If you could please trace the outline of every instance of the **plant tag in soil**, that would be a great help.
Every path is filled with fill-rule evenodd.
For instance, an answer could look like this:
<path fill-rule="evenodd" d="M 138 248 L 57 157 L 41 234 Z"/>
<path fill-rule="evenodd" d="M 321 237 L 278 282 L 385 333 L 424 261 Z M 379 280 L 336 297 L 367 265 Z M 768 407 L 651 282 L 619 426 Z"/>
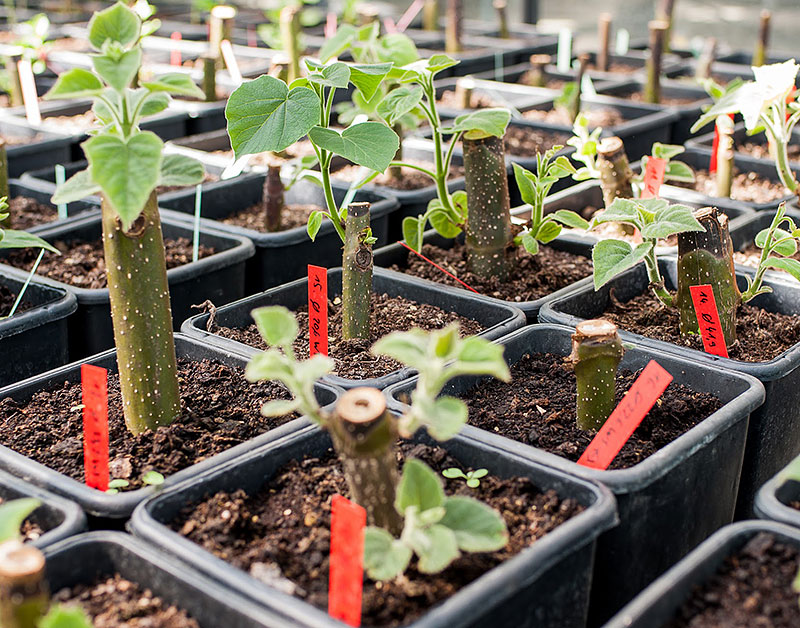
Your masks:
<path fill-rule="evenodd" d="M 729 357 L 712 288 L 710 284 L 689 287 L 705 351 L 714 355 L 727 358 Z"/>
<path fill-rule="evenodd" d="M 37 90 L 31 62 L 29 59 L 22 59 L 17 64 L 17 66 L 24 106 L 28 123 L 32 125 L 41 125 L 42 119 L 39 107 Z"/>
<path fill-rule="evenodd" d="M 107 369 L 87 364 L 81 364 L 81 372 L 84 436 L 84 456 L 85 478 L 86 483 L 89 487 L 104 491 L 108 490 L 109 478 L 109 446 L 107 400 Z"/>
<path fill-rule="evenodd" d="M 647 161 L 644 177 L 644 186 L 641 195 L 641 199 L 657 198 L 659 194 L 660 188 L 664 180 L 667 162 L 663 159 L 650 156 Z"/>
<path fill-rule="evenodd" d="M 425 4 L 425 0 L 414 0 L 398 21 L 396 27 L 399 32 L 405 31 L 418 14 Z"/>
<path fill-rule="evenodd" d="M 594 469 L 605 470 L 613 460 L 673 379 L 671 375 L 655 361 L 651 360 L 641 373 L 578 460 L 578 464 Z"/>
<path fill-rule="evenodd" d="M 170 65 L 175 66 L 180 66 L 182 63 L 180 45 L 182 39 L 182 35 L 180 31 L 173 31 L 170 36 L 173 43 L 170 52 Z"/>
<path fill-rule="evenodd" d="M 309 323 L 309 338 L 310 342 L 309 357 L 319 353 L 328 356 L 328 338 L 327 285 L 327 270 L 323 267 L 308 265 L 308 301 Z"/>
<path fill-rule="evenodd" d="M 332 499 L 329 588 L 329 600 L 328 611 L 329 615 L 351 626 L 360 627 L 362 604 L 364 531 L 366 522 L 366 509 L 339 495 L 334 495 Z"/>
<path fill-rule="evenodd" d="M 712 153 L 709 164 L 709 173 L 715 173 L 717 170 L 717 164 L 719 145 L 720 138 L 720 134 L 718 126 L 715 123 L 714 128 L 714 133 L 712 145 Z M 734 121 L 734 114 L 728 114 L 731 120 Z"/>
<path fill-rule="evenodd" d="M 231 44 L 229 40 L 222 40 L 220 43 L 220 49 L 223 59 L 233 82 L 238 85 L 242 82 L 243 78 Z"/>

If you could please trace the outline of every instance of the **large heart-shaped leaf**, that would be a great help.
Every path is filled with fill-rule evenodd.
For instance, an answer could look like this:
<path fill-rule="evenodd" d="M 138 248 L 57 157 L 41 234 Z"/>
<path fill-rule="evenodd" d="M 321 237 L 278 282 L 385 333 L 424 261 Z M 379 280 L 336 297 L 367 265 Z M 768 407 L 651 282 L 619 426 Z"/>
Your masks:
<path fill-rule="evenodd" d="M 644 226 L 641 231 L 643 238 L 665 238 L 678 233 L 694 231 L 705 231 L 704 227 L 701 225 L 693 215 L 693 208 L 683 205 L 672 205 L 657 213 L 653 222 Z"/>
<path fill-rule="evenodd" d="M 203 164 L 195 159 L 184 155 L 176 154 L 164 155 L 160 170 L 159 185 L 166 186 L 188 186 L 197 184 L 203 181 L 205 170 Z"/>
<path fill-rule="evenodd" d="M 394 125 L 397 120 L 415 108 L 420 103 L 423 93 L 422 87 L 418 85 L 414 85 L 409 87 L 400 87 L 393 90 L 381 101 L 377 108 L 377 113 L 391 125 Z"/>
<path fill-rule="evenodd" d="M 136 41 L 139 37 L 141 21 L 134 11 L 133 11 L 120 1 L 104 10 L 95 13 L 89 22 L 88 26 L 89 42 L 95 50 L 100 50 L 107 39 L 126 46 Z"/>
<path fill-rule="evenodd" d="M 501 108 L 488 108 L 460 115 L 456 118 L 452 127 L 444 130 L 448 133 L 467 132 L 484 134 L 499 137 L 503 137 L 511 115 L 509 110 Z"/>
<path fill-rule="evenodd" d="M 93 97 L 99 94 L 102 90 L 104 86 L 100 79 L 93 73 L 88 70 L 81 68 L 73 68 L 61 74 L 52 88 L 44 96 L 45 99 L 65 99 Z"/>
<path fill-rule="evenodd" d="M 231 143 L 237 159 L 244 155 L 269 151 L 280 152 L 307 134 L 320 121 L 320 104 L 319 99 L 313 90 L 307 87 L 297 87 L 289 89 L 283 81 L 266 75 L 241 85 L 231 94 L 225 111 Z"/>
<path fill-rule="evenodd" d="M 648 242 L 640 244 L 633 248 L 628 242 L 614 239 L 607 239 L 599 242 L 593 247 L 592 258 L 594 269 L 594 285 L 596 290 L 621 273 L 641 261 L 652 250 L 652 243 Z"/>
<path fill-rule="evenodd" d="M 392 67 L 392 63 L 382 63 L 380 64 L 356 64 L 350 66 L 350 80 L 367 100 L 371 100 L 381 83 Z"/>
<path fill-rule="evenodd" d="M 151 193 L 158 183 L 162 158 L 163 142 L 151 131 L 144 131 L 131 136 L 126 140 L 116 136 L 108 135 L 93 136 L 82 144 L 83 149 L 89 162 L 89 171 L 92 181 L 98 184 L 122 222 L 123 228 L 127 230 L 142 211 Z"/>
<path fill-rule="evenodd" d="M 399 146 L 399 138 L 390 128 L 379 122 L 364 122 L 345 129 L 341 134 L 334 130 L 317 126 L 312 128 L 308 133 L 310 140 L 319 147 L 341 156 L 357 164 L 381 172 L 385 171 L 394 157 Z"/>
<path fill-rule="evenodd" d="M 306 59 L 306 64 L 311 72 L 307 77 L 310 82 L 326 86 L 344 89 L 348 86 L 351 74 L 350 68 L 346 64 L 341 62 L 337 62 L 324 66 L 310 59 Z"/>
<path fill-rule="evenodd" d="M 142 53 L 141 48 L 137 47 L 125 52 L 117 59 L 104 55 L 95 55 L 92 59 L 95 71 L 111 86 L 118 90 L 128 87 L 140 68 L 142 59 Z"/>

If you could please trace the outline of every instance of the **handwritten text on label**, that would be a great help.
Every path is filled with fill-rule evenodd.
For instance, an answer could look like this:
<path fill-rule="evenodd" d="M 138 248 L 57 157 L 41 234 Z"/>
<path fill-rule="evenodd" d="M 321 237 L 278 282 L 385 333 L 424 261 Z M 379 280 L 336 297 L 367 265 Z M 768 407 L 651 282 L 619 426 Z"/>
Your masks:
<path fill-rule="evenodd" d="M 364 530 L 366 522 L 366 509 L 339 495 L 334 495 L 332 499 L 330 567 L 329 580 L 329 615 L 351 626 L 360 627 L 362 603 Z"/>
<path fill-rule="evenodd" d="M 729 357 L 715 299 L 711 285 L 707 284 L 696 286 L 689 286 L 705 351 L 711 354 L 723 357 Z"/>
<path fill-rule="evenodd" d="M 87 364 L 82 364 L 81 371 L 84 435 L 84 456 L 85 478 L 86 483 L 89 487 L 104 491 L 108 489 L 109 479 L 109 447 L 107 401 L 107 369 Z"/>
<path fill-rule="evenodd" d="M 309 352 L 310 356 L 320 353 L 327 356 L 328 352 L 327 274 L 327 269 L 318 266 L 308 265 L 308 301 L 309 323 L 309 335 L 310 343 Z"/>

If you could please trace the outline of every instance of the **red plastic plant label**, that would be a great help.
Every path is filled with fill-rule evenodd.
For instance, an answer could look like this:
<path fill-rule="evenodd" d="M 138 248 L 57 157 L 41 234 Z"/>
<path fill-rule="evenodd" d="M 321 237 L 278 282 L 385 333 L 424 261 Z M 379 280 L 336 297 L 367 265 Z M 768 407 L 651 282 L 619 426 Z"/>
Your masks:
<path fill-rule="evenodd" d="M 181 32 L 177 31 L 173 31 L 170 36 L 170 39 L 174 42 L 170 51 L 170 65 L 175 66 L 180 66 L 182 63 L 181 52 L 179 44 L 182 40 L 182 36 Z"/>
<path fill-rule="evenodd" d="M 366 509 L 339 495 L 334 495 L 332 499 L 330 563 L 329 580 L 329 597 L 328 612 L 330 616 L 354 627 L 360 626 L 362 606 L 364 533 L 366 522 Z"/>
<path fill-rule="evenodd" d="M 328 332 L 327 291 L 327 270 L 323 267 L 308 265 L 308 301 L 309 323 L 309 355 L 312 356 L 318 353 L 328 356 Z"/>
<path fill-rule="evenodd" d="M 660 188 L 664 180 L 667 162 L 663 159 L 650 156 L 647 161 L 647 164 L 644 175 L 644 185 L 641 196 L 642 199 L 656 198 L 659 194 Z"/>
<path fill-rule="evenodd" d="M 715 173 L 717 170 L 718 153 L 719 147 L 720 135 L 719 130 L 716 124 L 714 126 L 714 133 L 712 145 L 712 153 L 709 164 L 709 173 Z M 734 121 L 734 114 L 728 114 L 731 120 Z"/>
<path fill-rule="evenodd" d="M 81 372 L 84 436 L 84 458 L 85 480 L 87 486 L 103 491 L 108 490 L 109 478 L 109 446 L 107 400 L 107 369 L 87 364 L 81 364 Z"/>
<path fill-rule="evenodd" d="M 651 360 L 644 369 L 578 460 L 578 464 L 594 469 L 605 470 L 613 460 L 673 379 L 671 375 L 655 361 Z"/>
<path fill-rule="evenodd" d="M 328 12 L 326 18 L 326 22 L 325 26 L 324 31 L 325 38 L 330 39 L 336 34 L 337 30 L 337 15 L 333 12 Z"/>
<path fill-rule="evenodd" d="M 728 354 L 717 306 L 711 285 L 706 284 L 697 286 L 690 286 L 690 291 L 705 351 L 711 354 L 727 358 Z"/>

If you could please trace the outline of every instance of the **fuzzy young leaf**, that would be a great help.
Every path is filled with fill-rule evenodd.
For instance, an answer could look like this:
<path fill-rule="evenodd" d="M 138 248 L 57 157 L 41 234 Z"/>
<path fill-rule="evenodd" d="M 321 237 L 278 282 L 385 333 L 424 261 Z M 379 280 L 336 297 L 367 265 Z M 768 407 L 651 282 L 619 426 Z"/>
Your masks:
<path fill-rule="evenodd" d="M 408 246 L 415 251 L 421 251 L 423 236 L 425 225 L 425 221 L 422 216 L 416 218 L 408 216 L 404 218 L 402 222 L 402 227 L 403 239 Z"/>
<path fill-rule="evenodd" d="M 205 171 L 203 164 L 195 159 L 181 154 L 169 154 L 164 155 L 161 166 L 159 180 L 159 185 L 164 186 L 188 186 L 197 184 L 202 182 L 204 177 Z"/>
<path fill-rule="evenodd" d="M 88 36 L 89 42 L 94 49 L 101 50 L 107 40 L 117 42 L 123 46 L 131 45 L 139 39 L 141 20 L 134 11 L 121 2 L 118 2 L 112 6 L 104 10 L 95 13 L 88 23 Z"/>
<path fill-rule="evenodd" d="M 55 204 L 75 202 L 92 195 L 98 194 L 101 190 L 100 186 L 92 182 L 88 169 L 83 169 L 65 181 L 63 185 L 58 186 L 50 201 Z"/>
<path fill-rule="evenodd" d="M 417 85 L 408 86 L 404 86 L 391 90 L 379 104 L 377 108 L 377 113 L 390 125 L 394 125 L 398 120 L 418 106 L 422 98 L 423 90 L 421 86 Z"/>
<path fill-rule="evenodd" d="M 556 238 L 561 233 L 562 227 L 554 221 L 546 220 L 541 223 L 535 235 L 536 240 L 543 244 L 550 242 Z"/>
<path fill-rule="evenodd" d="M 371 352 L 376 355 L 385 355 L 413 368 L 425 363 L 427 359 L 427 348 L 430 336 L 419 328 L 413 328 L 406 332 L 393 332 L 382 337 L 372 345 Z"/>
<path fill-rule="evenodd" d="M 381 83 L 392 67 L 393 63 L 382 63 L 378 64 L 355 64 L 350 66 L 350 80 L 359 92 L 368 100 L 372 99 Z"/>
<path fill-rule="evenodd" d="M 102 92 L 104 86 L 101 80 L 93 73 L 88 70 L 81 68 L 73 68 L 60 75 L 53 86 L 44 96 L 45 99 L 72 99 L 93 97 Z"/>
<path fill-rule="evenodd" d="M 656 142 L 652 145 L 651 152 L 652 156 L 660 159 L 664 159 L 668 161 L 685 151 L 685 147 L 678 145 L 664 144 L 660 142 Z"/>
<path fill-rule="evenodd" d="M 640 228 L 643 226 L 640 214 L 637 208 L 637 204 L 634 200 L 628 199 L 616 198 L 606 209 L 595 216 L 590 224 L 593 227 L 598 224 L 609 222 L 617 222 L 628 223 Z"/>
<path fill-rule="evenodd" d="M 693 231 L 704 231 L 703 226 L 694 218 L 692 208 L 687 206 L 675 204 L 667 207 L 657 213 L 653 221 L 643 226 L 641 230 L 641 234 L 643 238 L 653 238 L 655 239 L 666 238 L 674 234 Z"/>
<path fill-rule="evenodd" d="M 323 221 L 324 216 L 323 212 L 319 211 L 313 211 L 309 216 L 307 226 L 307 232 L 311 240 L 314 241 L 318 233 Z"/>
<path fill-rule="evenodd" d="M 468 420 L 468 408 L 464 402 L 455 398 L 446 396 L 435 399 L 432 404 L 420 403 L 418 407 L 417 418 L 423 422 L 429 435 L 438 441 L 445 441 L 455 437 L 462 429 Z"/>
<path fill-rule="evenodd" d="M 528 171 L 516 163 L 512 163 L 516 183 L 519 190 L 523 203 L 533 205 L 537 203 L 536 191 L 536 187 L 533 180 L 527 176 Z"/>
<path fill-rule="evenodd" d="M 487 505 L 473 498 L 462 496 L 455 496 L 446 498 L 445 505 L 445 515 L 439 523 L 453 531 L 459 548 L 469 552 L 487 552 L 499 550 L 508 543 L 508 534 L 505 522 L 499 513 Z M 476 472 L 475 477 L 479 477 Z"/>
<path fill-rule="evenodd" d="M 596 243 L 592 251 L 592 258 L 594 269 L 594 286 L 596 290 L 621 273 L 637 264 L 649 254 L 652 249 L 652 242 L 646 242 L 639 244 L 634 248 L 628 242 L 614 239 L 607 239 Z"/>
<path fill-rule="evenodd" d="M 433 75 L 448 68 L 458 65 L 460 61 L 452 58 L 445 54 L 436 54 L 429 58 L 425 66 L 428 71 Z"/>
<path fill-rule="evenodd" d="M 575 229 L 588 230 L 591 224 L 574 211 L 564 209 L 560 209 L 550 214 L 551 217 L 566 226 Z"/>
<path fill-rule="evenodd" d="M 413 554 L 412 550 L 401 541 L 396 539 L 386 530 L 374 526 L 370 526 L 365 529 L 364 540 L 364 567 L 369 577 L 377 581 L 393 579 L 405 571 Z"/>
<path fill-rule="evenodd" d="M 293 368 L 294 364 L 287 356 L 276 349 L 272 349 L 256 354 L 248 363 L 244 374 L 248 380 L 252 382 L 266 380 L 277 380 L 285 383 L 295 381 Z"/>
<path fill-rule="evenodd" d="M 380 122 L 364 122 L 347 128 L 341 134 L 335 130 L 318 126 L 311 128 L 308 134 L 312 142 L 319 147 L 341 156 L 357 164 L 379 172 L 385 171 L 394 157 L 399 147 L 399 138 L 390 128 Z"/>
<path fill-rule="evenodd" d="M 784 271 L 800 282 L 800 261 L 790 258 L 769 258 L 765 263 L 766 266 Z"/>
<path fill-rule="evenodd" d="M 509 109 L 497 108 L 487 108 L 460 115 L 455 120 L 452 127 L 443 130 L 444 133 L 473 132 L 499 137 L 503 137 L 506 131 L 511 115 Z"/>
<path fill-rule="evenodd" d="M 452 213 L 446 210 L 440 200 L 437 198 L 431 200 L 428 205 L 428 220 L 433 228 L 442 236 L 446 238 L 455 238 L 461 233 L 462 229 L 460 225 L 465 222 L 462 218 L 453 216 Z"/>
<path fill-rule="evenodd" d="M 408 508 L 413 507 L 419 512 L 442 506 L 445 501 L 444 491 L 440 479 L 427 465 L 418 460 L 412 458 L 405 461 L 400 481 L 397 487 L 395 506 L 399 513 L 405 513 Z"/>
<path fill-rule="evenodd" d="M 773 242 L 777 241 L 780 242 L 771 249 L 779 255 L 787 257 L 794 255 L 797 250 L 797 243 L 789 232 L 782 229 L 775 229 L 773 238 Z M 754 243 L 758 248 L 763 249 L 767 244 L 767 238 L 771 229 L 764 229 L 758 233 L 754 239 Z"/>
<path fill-rule="evenodd" d="M 294 315 L 285 308 L 280 306 L 267 306 L 252 310 L 251 314 L 262 337 L 269 347 L 285 347 L 291 345 L 299 332 L 299 327 Z"/>
<path fill-rule="evenodd" d="M 443 570 L 454 560 L 459 557 L 460 553 L 454 532 L 442 525 L 437 524 L 423 530 L 418 530 L 411 537 L 411 542 L 415 552 L 419 558 L 418 567 L 421 573 L 437 573 Z"/>
<path fill-rule="evenodd" d="M 114 58 L 108 55 L 97 55 L 92 58 L 94 68 L 98 75 L 109 85 L 117 90 L 121 90 L 129 86 L 139 70 L 142 60 L 142 53 L 141 48 L 137 47 L 122 53 L 119 58 Z"/>
<path fill-rule="evenodd" d="M 308 77 L 309 81 L 316 84 L 334 88 L 346 89 L 348 85 L 351 77 L 350 69 L 345 63 L 337 62 L 324 66 L 310 59 L 306 59 L 306 64 L 311 72 Z"/>
<path fill-rule="evenodd" d="M 667 164 L 665 171 L 665 181 L 690 182 L 695 181 L 695 177 L 694 172 L 690 166 L 682 162 L 672 161 Z"/>
<path fill-rule="evenodd" d="M 7 229 L 0 229 L 0 249 L 41 248 L 60 255 L 60 251 L 43 239 L 33 234 L 23 231 Z"/>
<path fill-rule="evenodd" d="M 20 538 L 21 536 L 21 527 L 24 520 L 32 514 L 41 504 L 39 500 L 32 498 L 22 498 L 13 500 L 0 504 L 0 543 Z"/>
<path fill-rule="evenodd" d="M 159 92 L 148 93 L 144 98 L 144 102 L 141 109 L 140 114 L 142 118 L 157 114 L 167 109 L 170 103 L 170 98 L 168 94 Z"/>
<path fill-rule="evenodd" d="M 357 29 L 353 26 L 349 24 L 343 24 L 338 27 L 334 36 L 326 39 L 324 44 L 319 52 L 319 57 L 322 63 L 326 63 L 331 59 L 340 55 L 350 46 L 352 40 L 356 33 Z"/>
<path fill-rule="evenodd" d="M 142 83 L 142 86 L 152 92 L 164 92 L 172 94 L 201 98 L 203 97 L 203 92 L 188 75 L 180 73 L 170 73 L 158 77 L 155 80 Z"/>

